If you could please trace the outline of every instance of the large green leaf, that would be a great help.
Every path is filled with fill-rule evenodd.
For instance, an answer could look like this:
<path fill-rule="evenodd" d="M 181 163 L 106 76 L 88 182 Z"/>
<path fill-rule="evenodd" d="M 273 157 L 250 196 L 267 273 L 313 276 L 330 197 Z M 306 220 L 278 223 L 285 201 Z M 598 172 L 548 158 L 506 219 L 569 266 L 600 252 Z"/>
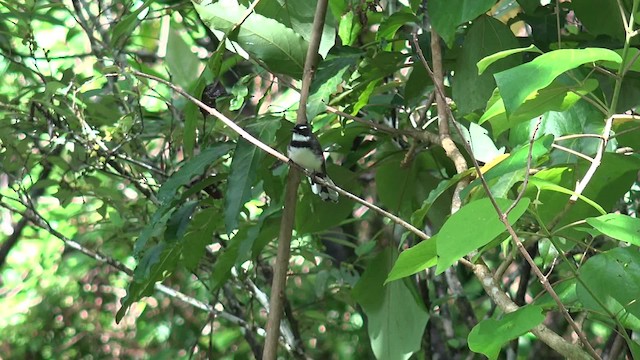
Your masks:
<path fill-rule="evenodd" d="M 624 40 L 625 34 L 622 18 L 617 1 L 581 0 L 571 1 L 572 8 L 580 21 L 585 27 L 588 32 L 594 35 L 608 35 L 617 39 Z M 623 17 L 628 18 L 626 11 Z"/>
<path fill-rule="evenodd" d="M 225 206 L 224 211 L 225 227 L 228 234 L 237 228 L 239 214 L 244 205 L 251 197 L 257 174 L 257 170 L 265 156 L 264 152 L 253 144 L 240 137 L 236 147 L 230 168 L 227 190 L 225 197 Z M 247 129 L 263 142 L 269 144 L 274 142 L 276 132 L 281 124 L 279 119 L 260 119 Z"/>
<path fill-rule="evenodd" d="M 185 42 L 177 30 L 173 29 L 178 24 L 172 23 L 172 28 L 169 32 L 167 47 L 167 52 L 165 60 L 170 72 L 173 81 L 185 89 L 189 87 L 198 77 L 199 73 L 198 69 L 200 65 L 200 60 Z"/>
<path fill-rule="evenodd" d="M 486 12 L 495 4 L 495 0 L 432 0 L 427 2 L 428 13 L 433 26 L 438 33 L 449 47 L 453 46 L 453 41 L 455 37 L 455 33 L 458 26 L 474 19 L 478 16 Z"/>
<path fill-rule="evenodd" d="M 331 95 L 338 91 L 339 87 L 350 74 L 349 69 L 354 66 L 360 57 L 360 53 L 349 53 L 345 52 L 344 54 L 332 54 L 328 56 L 326 60 L 322 61 L 319 65 L 313 80 L 310 90 L 310 95 L 307 104 L 307 118 L 311 120 L 319 114 L 325 111 L 326 107 L 330 100 Z"/>
<path fill-rule="evenodd" d="M 490 65 L 499 60 L 514 54 L 525 52 L 532 52 L 543 53 L 533 44 L 529 46 L 521 48 L 516 48 L 500 51 L 496 53 L 486 56 L 477 62 L 478 74 L 483 74 L 484 72 Z"/>
<path fill-rule="evenodd" d="M 151 221 L 144 227 L 134 245 L 134 255 L 139 254 L 144 248 L 148 240 L 151 236 L 156 235 L 162 230 L 175 206 L 181 202 L 181 198 L 176 196 L 179 188 L 188 183 L 194 176 L 201 175 L 210 164 L 229 152 L 231 148 L 231 144 L 221 144 L 205 149 L 195 157 L 189 160 L 177 171 L 168 178 L 158 192 L 157 197 L 160 205 L 152 217 Z"/>
<path fill-rule="evenodd" d="M 422 337 L 428 318 L 428 314 L 409 282 L 395 281 L 384 285 L 385 279 L 395 256 L 393 249 L 387 248 L 375 257 L 368 265 L 366 270 L 352 291 L 352 296 L 363 308 L 368 320 L 367 327 L 373 352 L 377 359 L 384 359 L 391 360 L 400 359 L 405 360 L 410 358 L 412 353 L 419 350 Z"/>
<path fill-rule="evenodd" d="M 598 134 L 602 133 L 605 123 L 603 120 L 603 114 L 586 101 L 578 101 L 575 105 L 566 110 L 560 112 L 554 111 L 550 111 L 542 115 L 542 120 L 539 125 L 538 129 L 537 136 L 552 135 L 556 138 L 567 135 L 578 134 Z M 589 156 L 594 156 L 601 143 L 600 139 L 596 138 L 576 138 L 558 141 L 558 145 L 565 147 Z M 535 127 L 539 121 L 535 120 L 519 124 L 509 132 L 509 139 L 512 144 L 519 144 L 528 142 Z M 549 165 L 576 163 L 579 159 L 576 155 L 555 149 L 551 153 Z M 610 142 L 609 149 L 613 150 L 613 142 Z"/>
<path fill-rule="evenodd" d="M 116 322 L 120 321 L 130 306 L 135 302 L 145 296 L 149 296 L 153 293 L 156 282 L 161 281 L 174 271 L 180 257 L 180 253 L 182 249 L 182 242 L 173 242 L 171 243 L 161 242 L 147 251 L 137 266 L 127 290 L 127 294 L 122 300 L 122 304 L 116 315 Z"/>
<path fill-rule="evenodd" d="M 412 275 L 430 267 L 435 266 L 437 262 L 436 241 L 437 235 L 427 240 L 419 243 L 401 253 L 390 272 L 385 282 L 385 284 L 391 281 Z"/>
<path fill-rule="evenodd" d="M 636 330 L 640 329 L 640 303 L 638 299 L 640 292 L 640 255 L 634 247 L 616 248 L 604 253 L 593 256 L 579 269 L 579 277 L 583 280 L 577 284 L 577 292 L 578 298 L 586 308 L 601 314 L 611 314 L 617 317 L 625 326 Z"/>
<path fill-rule="evenodd" d="M 584 95 L 596 89 L 598 85 L 598 81 L 594 79 L 589 79 L 580 84 L 570 85 L 557 81 L 546 87 L 527 97 L 524 103 L 512 113 L 507 115 L 503 100 L 497 88 L 489 101 L 485 112 L 478 122 L 480 124 L 488 121 L 492 124 L 493 136 L 495 137 L 521 123 L 532 119 L 549 111 L 564 111 L 572 107 Z"/>
<path fill-rule="evenodd" d="M 252 249 L 259 236 L 264 236 L 263 231 L 263 227 L 265 220 L 269 219 L 272 215 L 280 210 L 280 206 L 274 206 L 264 210 L 255 224 L 248 224 L 240 229 L 230 240 L 228 245 L 224 250 L 220 252 L 213 269 L 211 277 L 211 290 L 214 291 L 224 284 L 226 280 L 230 277 L 233 266 L 241 263 L 251 258 L 252 253 Z M 266 233 L 272 234 L 268 230 Z"/>
<path fill-rule="evenodd" d="M 501 72 L 494 75 L 498 87 L 502 96 L 507 114 L 512 114 L 524 103 L 526 99 L 537 91 L 546 87 L 552 83 L 555 78 L 567 71 L 588 63 L 605 60 L 619 63 L 623 60 L 618 54 L 611 50 L 599 48 L 587 48 L 585 49 L 564 49 L 552 51 L 542 55 L 530 62 Z"/>
<path fill-rule="evenodd" d="M 344 14 L 341 18 L 339 27 L 338 34 L 344 46 L 350 46 L 354 44 L 357 40 L 361 30 L 362 26 L 359 19 L 356 15 L 353 10 L 351 10 Z"/>
<path fill-rule="evenodd" d="M 610 213 L 597 217 L 587 218 L 586 222 L 605 235 L 606 235 L 615 239 L 627 242 L 640 247 L 640 219 L 621 214 Z"/>
<path fill-rule="evenodd" d="M 243 51 L 251 55 L 251 57 L 263 63 L 273 72 L 290 75 L 297 78 L 301 78 L 308 43 L 296 32 L 277 21 L 253 12 L 242 24 L 238 30 L 229 35 L 229 39 L 233 40 Z M 221 0 L 214 3 L 203 6 L 194 1 L 194 6 L 202 19 L 212 30 L 220 31 L 227 33 L 238 23 L 247 11 L 245 7 L 239 5 L 233 0 Z M 229 50 L 240 53 L 232 45 Z"/>
<path fill-rule="evenodd" d="M 277 0 L 263 0 L 258 2 L 254 10 L 259 14 L 275 20 L 289 28 L 302 37 L 307 42 L 311 41 L 313 21 L 317 4 L 317 0 L 289 0 L 285 1 Z M 333 18 L 331 12 L 327 12 L 326 18 L 322 32 L 321 42 L 319 48 L 319 52 L 324 58 L 335 43 L 336 31 Z"/>
<path fill-rule="evenodd" d="M 485 198 L 470 203 L 464 206 L 447 220 L 437 235 L 437 248 L 438 260 L 436 274 L 444 272 L 447 268 L 472 251 L 487 244 L 500 234 L 506 231 L 504 224 L 500 221 L 499 216 L 489 199 Z M 528 198 L 522 198 L 508 215 L 509 222 L 513 224 L 524 214 L 530 202 Z M 505 211 L 514 201 L 506 199 L 495 199 L 501 211 Z"/>
<path fill-rule="evenodd" d="M 429 154 L 422 153 L 406 166 L 402 166 L 402 161 L 404 154 L 400 154 L 389 157 L 379 166 L 376 172 L 376 182 L 378 194 L 381 202 L 389 209 L 400 214 L 400 216 L 410 216 L 420 205 L 419 200 L 427 197 L 428 193 L 438 185 L 438 180 L 428 172 L 428 168 Z"/>
<path fill-rule="evenodd" d="M 462 47 L 462 52 L 457 61 L 454 70 L 454 80 L 452 86 L 452 96 L 462 114 L 468 113 L 480 108 L 484 108 L 495 87 L 495 82 L 492 74 L 520 65 L 521 61 L 518 57 L 513 56 L 494 64 L 480 76 L 475 65 L 486 56 L 507 49 L 516 47 L 518 43 L 510 28 L 497 19 L 483 15 L 477 19 L 469 29 Z"/>
<path fill-rule="evenodd" d="M 495 319 L 491 318 L 483 320 L 474 327 L 469 334 L 468 339 L 469 347 L 472 351 L 486 355 L 490 359 L 497 359 L 501 348 L 511 340 L 523 335 L 533 328 L 541 323 L 545 318 L 542 307 L 530 305 L 521 308 L 513 312 L 506 314 L 501 319 Z"/>

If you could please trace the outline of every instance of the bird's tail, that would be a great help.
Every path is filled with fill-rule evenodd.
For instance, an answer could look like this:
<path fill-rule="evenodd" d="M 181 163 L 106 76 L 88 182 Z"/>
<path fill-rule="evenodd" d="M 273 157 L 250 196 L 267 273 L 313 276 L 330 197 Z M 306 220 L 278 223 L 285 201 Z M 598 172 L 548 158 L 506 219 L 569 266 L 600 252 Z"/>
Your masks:
<path fill-rule="evenodd" d="M 308 178 L 311 185 L 312 192 L 318 195 L 322 200 L 327 201 L 337 202 L 339 195 L 337 191 L 326 186 L 320 184 L 313 181 L 313 178 Z M 323 173 L 315 173 L 314 175 L 322 179 L 326 182 L 332 185 L 335 185 L 331 179 L 327 175 Z"/>

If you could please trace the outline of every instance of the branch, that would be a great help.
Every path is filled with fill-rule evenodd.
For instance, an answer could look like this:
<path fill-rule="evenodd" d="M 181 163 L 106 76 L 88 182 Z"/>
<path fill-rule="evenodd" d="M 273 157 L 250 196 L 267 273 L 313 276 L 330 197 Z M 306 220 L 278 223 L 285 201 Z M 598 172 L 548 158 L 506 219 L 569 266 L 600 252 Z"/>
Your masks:
<path fill-rule="evenodd" d="M 222 114 L 214 108 L 208 106 L 188 93 L 178 86 L 164 79 L 134 70 L 130 72 L 135 76 L 151 79 L 167 86 L 208 112 L 236 132 L 246 140 L 264 151 L 270 155 L 281 161 L 304 171 L 307 176 L 314 177 L 312 174 L 293 162 L 283 154 L 272 148 L 247 132 L 230 119 Z M 341 188 L 334 185 L 328 184 L 319 178 L 315 177 L 314 181 L 331 188 L 343 195 L 390 219 L 401 226 L 423 239 L 431 238 L 425 233 L 398 217 L 359 197 L 346 191 Z"/>
<path fill-rule="evenodd" d="M 277 356 L 277 347 L 285 294 L 286 280 L 290 256 L 290 247 L 297 200 L 297 191 L 300 181 L 300 172 L 290 168 L 287 180 L 283 213 L 281 222 L 276 261 L 274 265 L 270 303 L 270 310 L 267 325 L 267 331 L 262 360 L 275 360 Z M 317 63 L 318 53 L 328 5 L 328 0 L 318 0 L 314 17 L 311 38 L 307 51 L 304 67 L 297 118 L 297 124 L 307 124 L 306 106 L 310 91 L 310 87 Z"/>
<path fill-rule="evenodd" d="M 602 136 L 602 140 L 595 156 L 591 162 L 591 165 L 585 174 L 582 180 L 578 182 L 575 190 L 569 201 L 572 203 L 576 202 L 590 181 L 598 167 L 600 166 L 603 155 L 607 145 L 610 134 L 613 121 L 616 116 L 610 116 L 606 121 L 605 126 L 603 130 Z"/>
<path fill-rule="evenodd" d="M 458 174 L 467 170 L 468 168 L 466 161 L 451 138 L 449 127 L 449 116 L 452 112 L 446 102 L 446 95 L 444 89 L 444 77 L 442 64 L 441 51 L 439 43 L 439 37 L 433 29 L 431 31 L 431 46 L 434 70 L 431 69 L 425 57 L 419 44 L 417 33 L 413 33 L 413 41 L 417 55 L 428 73 L 433 80 L 436 90 L 436 102 L 439 120 L 438 124 L 440 143 L 448 157 L 453 161 Z M 470 181 L 466 178 L 457 183 L 452 200 L 452 213 L 455 213 L 462 205 L 462 201 L 460 194 Z"/>

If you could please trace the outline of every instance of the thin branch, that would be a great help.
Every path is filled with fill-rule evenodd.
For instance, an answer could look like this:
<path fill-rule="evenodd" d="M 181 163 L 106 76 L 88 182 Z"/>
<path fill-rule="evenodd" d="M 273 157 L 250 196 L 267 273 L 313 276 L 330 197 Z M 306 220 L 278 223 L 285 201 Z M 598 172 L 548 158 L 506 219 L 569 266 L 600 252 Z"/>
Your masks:
<path fill-rule="evenodd" d="M 429 143 L 440 144 L 440 140 L 439 136 L 427 131 L 404 129 L 399 129 L 364 119 L 344 112 L 339 110 L 334 107 L 327 105 L 326 107 L 327 111 L 337 115 L 354 121 L 368 126 L 379 131 L 385 132 L 392 135 L 403 135 L 415 138 L 419 140 L 428 142 Z"/>
<path fill-rule="evenodd" d="M 572 134 L 570 135 L 560 136 L 554 139 L 554 142 L 567 140 L 579 138 L 595 138 L 602 139 L 602 135 L 598 134 Z"/>
<path fill-rule="evenodd" d="M 300 170 L 304 170 L 306 175 L 313 176 L 312 174 L 293 162 L 286 156 L 257 139 L 240 127 L 234 122 L 213 108 L 206 105 L 177 86 L 168 81 L 155 76 L 132 70 L 131 73 L 136 76 L 150 79 L 162 83 L 183 96 L 211 114 L 235 131 L 246 140 L 264 151 L 270 155 L 281 161 L 297 168 Z M 400 218 L 359 197 L 344 190 L 334 185 L 328 184 L 318 177 L 314 177 L 314 181 L 331 188 L 343 195 L 353 200 L 390 219 L 423 239 L 429 239 L 429 236 Z"/>
<path fill-rule="evenodd" d="M 592 158 L 588 156 L 577 151 L 571 149 L 554 143 L 552 146 L 554 148 L 568 153 L 573 155 L 584 159 L 592 163 L 594 162 L 594 158 Z"/>
<path fill-rule="evenodd" d="M 542 121 L 542 116 L 540 116 L 537 122 L 531 137 L 529 144 L 529 148 L 527 158 L 527 163 L 525 171 L 525 175 L 521 190 L 518 194 L 515 200 L 505 212 L 508 215 L 513 209 L 523 196 L 526 190 L 528 183 L 530 175 L 531 164 L 532 158 L 532 152 L 535 139 L 540 126 Z"/>
<path fill-rule="evenodd" d="M 575 203 L 586 187 L 595 173 L 595 172 L 600 165 L 605 150 L 607 145 L 614 117 L 612 116 L 606 120 L 602 135 L 602 140 L 597 152 L 595 156 L 591 162 L 591 165 L 585 174 L 582 180 L 579 181 L 573 194 L 569 200 L 571 203 Z"/>

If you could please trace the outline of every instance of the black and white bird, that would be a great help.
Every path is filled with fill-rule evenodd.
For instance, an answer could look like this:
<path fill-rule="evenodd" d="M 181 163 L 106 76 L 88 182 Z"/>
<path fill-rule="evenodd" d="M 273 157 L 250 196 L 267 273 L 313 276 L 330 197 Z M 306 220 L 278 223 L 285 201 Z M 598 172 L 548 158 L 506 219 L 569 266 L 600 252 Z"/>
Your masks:
<path fill-rule="evenodd" d="M 323 179 L 326 183 L 334 184 L 332 180 L 327 176 L 326 169 L 325 160 L 322 147 L 317 138 L 312 132 L 310 125 L 306 124 L 296 124 L 292 130 L 292 139 L 287 149 L 289 158 L 294 162 L 310 171 L 316 176 Z M 319 195 L 322 200 L 327 201 L 337 202 L 339 194 L 336 191 L 325 186 L 314 182 L 312 177 L 309 180 L 313 193 Z"/>

